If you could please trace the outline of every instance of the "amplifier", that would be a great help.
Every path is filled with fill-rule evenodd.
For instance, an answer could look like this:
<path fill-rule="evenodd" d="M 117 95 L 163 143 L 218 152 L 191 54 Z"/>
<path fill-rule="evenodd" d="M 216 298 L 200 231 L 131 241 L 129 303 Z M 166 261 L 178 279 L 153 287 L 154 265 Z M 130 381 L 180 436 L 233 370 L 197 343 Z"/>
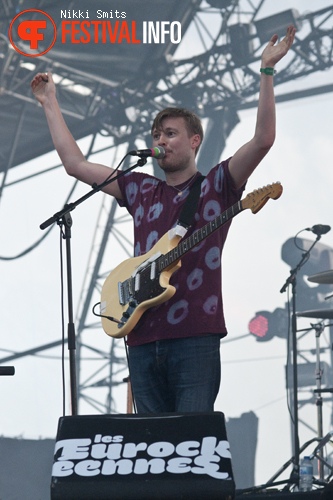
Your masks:
<path fill-rule="evenodd" d="M 204 498 L 226 500 L 234 499 L 235 491 L 229 445 L 226 433 L 224 414 L 220 412 L 208 413 L 174 413 L 155 415 L 91 415 L 63 417 L 59 419 L 51 481 L 51 499 L 107 499 L 118 500 L 200 499 Z"/>

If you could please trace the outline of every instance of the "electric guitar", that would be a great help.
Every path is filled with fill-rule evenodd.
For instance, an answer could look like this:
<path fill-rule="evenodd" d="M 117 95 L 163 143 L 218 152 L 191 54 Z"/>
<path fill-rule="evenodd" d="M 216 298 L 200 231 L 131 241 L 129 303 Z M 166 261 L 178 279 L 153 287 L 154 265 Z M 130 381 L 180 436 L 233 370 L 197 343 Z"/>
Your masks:
<path fill-rule="evenodd" d="M 255 214 L 265 205 L 270 198 L 277 199 L 281 196 L 283 189 L 281 183 L 275 183 L 255 190 L 229 208 L 221 214 L 185 239 L 181 236 L 169 231 L 159 240 L 149 252 L 141 256 L 127 259 L 119 265 L 109 274 L 104 283 L 101 292 L 100 315 L 102 322 L 102 326 L 106 334 L 112 337 L 119 338 L 126 336 L 132 331 L 145 311 L 170 299 L 177 290 L 169 282 L 171 276 L 181 265 L 181 257 L 216 230 L 245 209 L 250 209 Z"/>

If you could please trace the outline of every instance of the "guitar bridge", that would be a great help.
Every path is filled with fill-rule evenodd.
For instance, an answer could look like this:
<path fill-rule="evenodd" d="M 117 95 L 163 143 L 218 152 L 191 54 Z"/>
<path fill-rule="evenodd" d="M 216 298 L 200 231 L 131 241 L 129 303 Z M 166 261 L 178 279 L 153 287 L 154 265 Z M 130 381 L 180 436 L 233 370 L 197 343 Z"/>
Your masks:
<path fill-rule="evenodd" d="M 125 305 L 130 301 L 132 296 L 133 296 L 133 279 L 132 277 L 122 282 L 118 282 L 118 294 L 119 302 L 121 305 Z"/>

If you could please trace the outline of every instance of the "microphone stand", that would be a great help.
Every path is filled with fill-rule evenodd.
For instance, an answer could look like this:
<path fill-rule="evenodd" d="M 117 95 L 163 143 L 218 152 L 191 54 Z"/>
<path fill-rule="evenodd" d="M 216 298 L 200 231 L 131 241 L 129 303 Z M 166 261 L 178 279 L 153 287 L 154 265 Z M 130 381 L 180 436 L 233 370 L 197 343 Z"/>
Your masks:
<path fill-rule="evenodd" d="M 40 229 L 44 230 L 52 224 L 56 222 L 60 226 L 64 225 L 65 229 L 64 238 L 66 242 L 67 281 L 68 307 L 68 331 L 67 329 L 70 369 L 71 408 L 72 415 L 78 415 L 77 394 L 76 369 L 76 338 L 73 314 L 72 272 L 71 259 L 71 234 L 72 218 L 70 213 L 80 204 L 107 186 L 138 166 L 144 166 L 147 161 L 147 157 L 141 157 L 137 163 L 123 171 L 120 171 L 117 176 L 111 176 L 99 185 L 93 183 L 92 190 L 74 202 L 65 205 L 63 209 L 55 214 L 40 225 Z"/>
<path fill-rule="evenodd" d="M 294 454 L 293 458 L 294 462 L 294 466 L 291 475 L 292 484 L 298 485 L 299 479 L 299 459 L 300 453 L 298 429 L 298 384 L 297 361 L 297 331 L 296 308 L 296 284 L 297 280 L 296 277 L 298 272 L 308 259 L 312 249 L 320 239 L 322 235 L 318 234 L 316 239 L 310 247 L 308 251 L 304 252 L 300 261 L 295 268 L 290 271 L 290 275 L 281 289 L 279 293 L 284 293 L 290 284 L 292 285 L 292 328 L 293 370 L 293 400 L 294 416 L 293 414 L 294 422 Z"/>

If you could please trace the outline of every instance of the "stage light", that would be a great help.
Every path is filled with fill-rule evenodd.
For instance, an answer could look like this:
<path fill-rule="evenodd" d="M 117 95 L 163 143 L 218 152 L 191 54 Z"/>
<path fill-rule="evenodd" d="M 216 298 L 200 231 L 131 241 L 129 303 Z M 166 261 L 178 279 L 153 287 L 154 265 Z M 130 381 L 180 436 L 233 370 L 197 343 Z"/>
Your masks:
<path fill-rule="evenodd" d="M 268 325 L 269 323 L 269 316 L 272 314 L 267 311 L 263 311 L 260 313 L 256 313 L 256 315 L 249 323 L 249 329 L 250 333 L 257 337 L 259 339 L 265 339 L 265 337 L 267 341 L 267 336 L 269 329 Z"/>
<path fill-rule="evenodd" d="M 299 388 L 304 387 L 311 387 L 315 388 L 317 380 L 317 368 L 316 363 L 306 362 L 307 363 L 298 363 L 297 368 L 297 384 Z M 331 385 L 332 375 L 332 369 L 329 364 L 325 362 L 320 362 L 321 376 L 321 385 L 323 388 L 327 387 Z M 285 367 L 286 373 L 286 388 L 293 388 L 293 369 L 292 365 L 287 366 L 289 367 Z"/>
<path fill-rule="evenodd" d="M 257 341 L 269 341 L 274 337 L 287 338 L 288 334 L 288 323 L 289 319 L 286 309 L 281 308 L 277 308 L 274 312 L 264 311 L 260 311 L 256 313 L 255 317 L 250 320 L 248 327 L 250 333 L 255 336 Z"/>
<path fill-rule="evenodd" d="M 271 16 L 255 21 L 254 22 L 256 28 L 257 34 L 262 44 L 267 43 L 274 34 L 276 34 L 280 37 L 284 36 L 286 32 L 288 26 L 293 25 L 299 30 L 302 25 L 299 12 L 295 9 L 290 9 Z"/>
<path fill-rule="evenodd" d="M 333 268 L 333 248 L 321 242 L 317 242 L 315 247 L 311 251 L 309 258 L 301 270 L 302 274 L 308 275 L 317 274 L 318 272 L 328 270 Z M 298 264 L 303 253 L 308 251 L 313 244 L 313 240 L 297 237 L 286 240 L 281 249 L 281 259 L 293 269 Z"/>
<path fill-rule="evenodd" d="M 254 26 L 251 24 L 240 23 L 229 26 L 229 33 L 231 52 L 232 57 L 235 64 L 240 66 L 249 64 L 250 63 L 254 53 L 254 50 L 252 38 L 253 38 Z"/>
<path fill-rule="evenodd" d="M 207 3 L 213 7 L 216 8 L 225 9 L 231 5 L 232 4 L 232 0 L 207 0 Z"/>

